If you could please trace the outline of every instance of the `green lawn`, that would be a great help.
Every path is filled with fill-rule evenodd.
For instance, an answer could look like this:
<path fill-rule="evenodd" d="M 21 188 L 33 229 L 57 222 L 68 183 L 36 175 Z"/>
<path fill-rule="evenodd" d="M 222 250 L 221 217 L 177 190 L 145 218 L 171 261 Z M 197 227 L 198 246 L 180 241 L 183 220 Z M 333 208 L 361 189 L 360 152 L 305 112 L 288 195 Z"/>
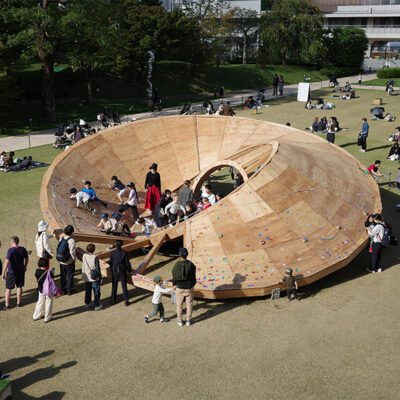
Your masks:
<path fill-rule="evenodd" d="M 18 81 L 23 93 L 20 101 L 0 105 L 0 135 L 4 136 L 27 133 L 29 124 L 28 120 L 32 118 L 32 126 L 34 131 L 52 128 L 57 124 L 80 118 L 91 121 L 95 119 L 96 115 L 105 108 L 118 112 L 122 115 L 149 111 L 146 94 L 146 80 L 144 76 L 139 83 L 129 79 L 119 79 L 100 71 L 95 76 L 93 85 L 94 91 L 94 100 L 92 104 L 86 104 L 83 100 L 83 76 L 79 73 L 74 73 L 65 65 L 59 65 L 55 74 L 57 101 L 57 119 L 55 124 L 50 124 L 43 119 L 40 100 L 41 84 L 40 65 L 34 64 L 18 73 Z M 213 96 L 216 88 L 223 84 L 227 93 L 237 91 L 271 86 L 272 78 L 275 73 L 283 74 L 286 84 L 296 83 L 304 79 L 305 74 L 312 82 L 327 79 L 320 72 L 299 66 L 270 65 L 264 68 L 253 64 L 245 65 L 225 65 L 218 67 L 208 66 L 199 71 L 192 71 L 186 62 L 157 62 L 154 67 L 154 88 L 158 88 L 163 100 L 163 107 L 177 106 L 187 102 L 201 101 Z"/>
<path fill-rule="evenodd" d="M 386 83 L 389 79 L 378 78 L 373 80 L 363 82 L 364 85 L 369 86 L 386 86 Z M 396 79 L 399 80 L 398 78 L 393 78 L 396 82 Z"/>

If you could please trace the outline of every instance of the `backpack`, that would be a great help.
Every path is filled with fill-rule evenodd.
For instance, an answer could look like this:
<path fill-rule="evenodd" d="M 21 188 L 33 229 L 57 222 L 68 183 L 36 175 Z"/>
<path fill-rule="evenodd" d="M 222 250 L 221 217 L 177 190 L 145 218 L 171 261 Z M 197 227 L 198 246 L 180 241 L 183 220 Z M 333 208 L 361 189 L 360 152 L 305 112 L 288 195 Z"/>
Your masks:
<path fill-rule="evenodd" d="M 45 296 L 58 296 L 60 295 L 60 291 L 55 283 L 50 271 L 51 270 L 46 271 L 47 275 L 43 284 L 42 294 Z"/>
<path fill-rule="evenodd" d="M 382 247 L 386 248 L 389 247 L 390 243 L 390 234 L 389 229 L 385 226 L 381 224 L 383 226 L 384 230 L 384 231 L 383 235 L 381 239 L 381 243 Z"/>
<path fill-rule="evenodd" d="M 62 238 L 58 244 L 56 252 L 56 258 L 58 262 L 64 263 L 70 260 L 71 258 L 68 241 L 71 238 L 66 239 Z"/>

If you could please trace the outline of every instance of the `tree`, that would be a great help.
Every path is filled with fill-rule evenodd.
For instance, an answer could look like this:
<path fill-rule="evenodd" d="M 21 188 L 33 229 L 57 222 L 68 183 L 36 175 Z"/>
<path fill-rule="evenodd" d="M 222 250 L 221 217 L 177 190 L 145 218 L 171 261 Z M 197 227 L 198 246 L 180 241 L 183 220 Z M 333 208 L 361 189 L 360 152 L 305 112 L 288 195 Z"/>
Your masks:
<path fill-rule="evenodd" d="M 248 42 L 249 36 L 255 34 L 258 26 L 258 15 L 256 11 L 252 10 L 239 8 L 235 8 L 232 13 L 230 23 L 233 29 L 233 33 L 239 35 L 242 39 L 242 64 L 247 64 L 247 52 Z"/>
<path fill-rule="evenodd" d="M 322 37 L 322 42 L 327 51 L 327 61 L 336 66 L 343 66 L 360 68 L 363 62 L 366 50 L 368 49 L 368 40 L 363 29 L 355 27 L 346 27 L 344 28 L 337 28 L 330 31 L 325 31 Z"/>
<path fill-rule="evenodd" d="M 273 2 L 271 11 L 264 14 L 261 19 L 261 37 L 272 62 L 277 62 L 286 63 L 290 61 L 301 62 L 307 59 L 307 52 L 312 43 L 320 38 L 322 30 L 322 16 L 318 8 L 314 7 L 308 0 L 283 0 Z"/>
<path fill-rule="evenodd" d="M 81 0 L 79 1 L 73 1 L 68 4 L 68 11 L 61 20 L 61 24 L 65 46 L 64 54 L 73 71 L 83 71 L 84 75 L 84 90 L 86 102 L 92 102 L 92 82 L 95 71 L 99 69 L 112 64 L 117 58 L 125 39 L 115 18 L 108 0 Z"/>
<path fill-rule="evenodd" d="M 2 22 L 13 26 L 14 30 L 7 35 L 6 41 L 5 45 L 10 48 L 16 48 L 20 49 L 20 56 L 25 59 L 29 58 L 33 61 L 37 60 L 41 63 L 42 77 L 42 98 L 43 110 L 45 118 L 50 121 L 54 121 L 56 116 L 55 111 L 55 102 L 54 63 L 57 55 L 61 33 L 60 29 L 60 19 L 66 10 L 66 5 L 69 0 L 40 0 L 29 2 L 25 0 L 3 0 L 0 11 Z"/>

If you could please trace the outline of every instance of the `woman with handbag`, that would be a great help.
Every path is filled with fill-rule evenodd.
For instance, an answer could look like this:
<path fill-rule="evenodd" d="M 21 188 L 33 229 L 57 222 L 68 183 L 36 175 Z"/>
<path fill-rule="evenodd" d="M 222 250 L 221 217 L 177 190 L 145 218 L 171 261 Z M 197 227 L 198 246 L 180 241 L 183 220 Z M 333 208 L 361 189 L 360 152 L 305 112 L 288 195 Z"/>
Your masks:
<path fill-rule="evenodd" d="M 38 232 L 35 238 L 35 244 L 37 256 L 39 258 L 44 258 L 48 260 L 52 260 L 53 256 L 50 245 L 49 240 L 52 235 L 48 235 L 47 232 L 48 227 L 48 223 L 44 221 L 39 221 L 38 226 Z"/>
<path fill-rule="evenodd" d="M 41 256 L 38 261 L 38 267 L 35 272 L 35 276 L 37 280 L 38 286 L 38 300 L 36 304 L 33 316 L 33 320 L 38 321 L 44 313 L 44 322 L 47 323 L 52 319 L 52 315 L 54 294 L 49 292 L 48 287 L 46 292 L 44 288 L 47 279 L 51 279 L 54 285 L 54 275 L 53 271 L 49 271 L 49 260 Z M 50 274 L 50 277 L 47 276 Z"/>
<path fill-rule="evenodd" d="M 83 255 L 82 262 L 82 278 L 85 283 L 85 307 L 88 308 L 94 306 L 94 311 L 99 311 L 104 307 L 100 303 L 100 292 L 101 278 L 100 263 L 98 257 L 94 253 L 96 248 L 93 243 L 88 244 L 86 249 L 87 253 Z M 92 294 L 92 290 L 94 295 L 94 303 L 91 302 Z"/>

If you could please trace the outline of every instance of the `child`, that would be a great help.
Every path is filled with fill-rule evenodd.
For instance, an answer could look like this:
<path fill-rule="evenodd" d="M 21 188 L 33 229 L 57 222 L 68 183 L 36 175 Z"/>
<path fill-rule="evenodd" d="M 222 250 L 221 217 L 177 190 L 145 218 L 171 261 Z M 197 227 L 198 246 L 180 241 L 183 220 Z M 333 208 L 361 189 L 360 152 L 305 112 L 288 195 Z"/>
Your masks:
<path fill-rule="evenodd" d="M 111 233 L 117 236 L 121 236 L 124 234 L 129 235 L 131 232 L 128 227 L 124 222 L 125 221 L 121 221 L 121 214 L 116 212 L 112 214 L 112 218 L 110 218 L 111 226 L 112 226 L 110 234 Z"/>
<path fill-rule="evenodd" d="M 290 267 L 285 271 L 285 275 L 282 281 L 286 283 L 287 289 L 287 297 L 289 302 L 293 299 L 297 299 L 297 293 L 298 285 L 296 281 L 296 279 L 293 275 L 293 271 Z M 292 297 L 293 294 L 293 298 Z"/>
<path fill-rule="evenodd" d="M 107 213 L 103 213 L 102 212 L 101 217 L 99 224 L 95 227 L 98 229 L 102 232 L 106 233 L 107 234 L 111 233 L 112 227 L 112 225 Z"/>
<path fill-rule="evenodd" d="M 127 186 L 130 190 L 129 194 L 128 199 L 119 209 L 119 213 L 122 213 L 130 208 L 131 208 L 133 217 L 136 221 L 139 217 L 138 208 L 137 210 L 138 197 L 135 185 L 133 182 L 128 182 Z"/>
<path fill-rule="evenodd" d="M 97 197 L 95 190 L 92 187 L 91 181 L 87 180 L 85 181 L 84 182 L 84 188 L 82 188 L 82 192 L 86 193 L 90 196 L 89 201 L 95 201 L 101 204 L 106 208 L 108 208 L 108 204 Z"/>
<path fill-rule="evenodd" d="M 201 197 L 203 198 L 205 197 L 209 199 L 209 203 L 213 206 L 216 202 L 216 198 L 212 191 L 212 187 L 209 183 L 202 188 L 202 190 Z"/>
<path fill-rule="evenodd" d="M 35 276 L 37 280 L 38 286 L 38 300 L 36 304 L 33 316 L 33 320 L 39 320 L 44 312 L 44 321 L 45 323 L 49 322 L 52 318 L 53 300 L 53 296 L 42 295 L 43 289 L 43 285 L 46 279 L 49 268 L 49 261 L 45 258 L 41 257 L 38 261 L 38 267 L 35 272 Z M 54 274 L 52 270 L 50 273 L 52 278 L 54 278 Z"/>
<path fill-rule="evenodd" d="M 144 218 L 140 217 L 131 228 L 130 231 L 133 232 L 136 224 L 141 226 L 142 234 L 143 232 L 146 236 L 150 236 L 152 230 L 157 229 L 157 225 L 154 220 L 154 216 L 150 216 L 146 218 Z M 131 232 L 130 237 L 134 237 Z"/>
<path fill-rule="evenodd" d="M 211 204 L 209 198 L 205 197 L 203 197 L 202 200 L 203 205 L 202 209 L 205 210 L 211 207 Z"/>
<path fill-rule="evenodd" d="M 180 218 L 184 216 L 186 212 L 185 208 L 181 205 L 179 203 L 179 197 L 177 193 L 172 193 L 172 202 L 171 202 L 166 206 L 164 211 L 168 216 L 168 220 L 170 224 L 172 224 L 176 222 L 179 223 L 180 219 Z"/>
<path fill-rule="evenodd" d="M 111 182 L 112 182 L 110 186 L 111 188 L 111 190 L 115 190 L 119 192 L 118 193 L 117 195 L 119 199 L 121 204 L 123 204 L 122 196 L 123 196 L 126 191 L 126 187 L 125 186 L 117 177 L 118 176 L 112 176 L 111 178 Z"/>
<path fill-rule="evenodd" d="M 94 213 L 96 212 L 96 210 L 91 208 L 89 204 L 90 197 L 89 194 L 82 192 L 83 191 L 78 192 L 76 188 L 71 188 L 70 191 L 70 198 L 72 199 L 76 199 L 76 205 L 77 209 L 82 203 L 82 206 L 85 210 L 90 211 Z"/>
<path fill-rule="evenodd" d="M 93 303 L 95 311 L 99 311 L 104 307 L 100 303 L 100 294 L 101 276 L 100 265 L 98 257 L 94 253 L 96 248 L 94 244 L 91 243 L 86 247 L 87 253 L 83 255 L 82 262 L 82 278 L 85 283 L 85 307 L 88 308 L 92 306 L 91 299 L 91 294 L 93 289 L 94 297 L 94 301 Z"/>
<path fill-rule="evenodd" d="M 150 318 L 152 318 L 159 313 L 160 317 L 160 322 L 162 323 L 165 321 L 164 316 L 164 307 L 162 303 L 162 295 L 171 293 L 175 288 L 163 288 L 161 285 L 162 281 L 161 277 L 158 275 L 153 278 L 153 280 L 156 284 L 154 289 L 154 293 L 152 299 L 153 311 L 149 314 L 144 316 L 145 323 L 148 323 Z"/>

